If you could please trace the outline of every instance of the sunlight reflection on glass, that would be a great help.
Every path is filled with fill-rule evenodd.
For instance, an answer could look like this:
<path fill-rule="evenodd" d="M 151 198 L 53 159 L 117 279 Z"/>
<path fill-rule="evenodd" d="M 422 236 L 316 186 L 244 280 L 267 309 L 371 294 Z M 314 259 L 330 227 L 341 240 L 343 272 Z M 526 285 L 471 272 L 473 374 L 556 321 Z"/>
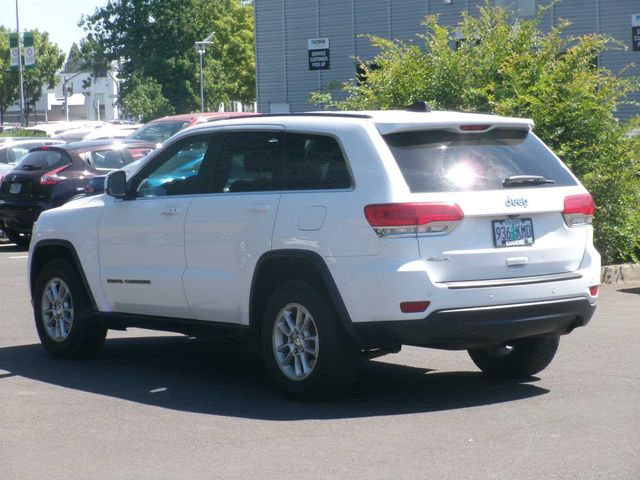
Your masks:
<path fill-rule="evenodd" d="M 447 172 L 446 176 L 447 180 L 457 187 L 463 189 L 471 188 L 475 182 L 478 176 L 473 166 L 466 163 L 458 163 Z"/>

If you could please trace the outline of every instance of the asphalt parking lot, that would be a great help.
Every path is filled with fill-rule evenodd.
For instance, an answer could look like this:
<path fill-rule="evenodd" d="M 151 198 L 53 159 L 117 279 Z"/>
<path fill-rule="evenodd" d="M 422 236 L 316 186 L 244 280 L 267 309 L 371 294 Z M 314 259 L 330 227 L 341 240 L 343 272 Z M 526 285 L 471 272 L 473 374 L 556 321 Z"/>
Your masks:
<path fill-rule="evenodd" d="M 137 330 L 110 333 L 103 353 L 90 361 L 70 362 L 49 358 L 37 342 L 26 285 L 26 253 L 10 245 L 0 243 L 0 312 L 0 479 L 242 479 L 247 478 L 310 479 L 640 479 L 640 284 L 602 287 L 599 309 L 591 324 L 562 339 L 558 356 L 549 368 L 528 382 L 514 384 L 484 379 L 464 353 L 409 348 L 367 363 L 349 398 L 325 404 L 299 404 L 284 399 L 270 386 L 255 354 L 250 351 L 179 336 Z"/>

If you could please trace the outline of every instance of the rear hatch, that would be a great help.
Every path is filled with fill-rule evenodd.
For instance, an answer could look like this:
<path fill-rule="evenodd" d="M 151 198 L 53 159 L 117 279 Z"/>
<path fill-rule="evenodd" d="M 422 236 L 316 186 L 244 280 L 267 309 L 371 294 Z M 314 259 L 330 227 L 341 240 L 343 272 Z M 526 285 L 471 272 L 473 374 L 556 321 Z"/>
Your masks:
<path fill-rule="evenodd" d="M 0 196 L 5 202 L 43 200 L 48 199 L 51 186 L 57 184 L 62 178 L 64 170 L 71 165 L 71 158 L 63 151 L 45 147 L 42 149 L 34 150 L 27 154 L 16 166 L 12 171 L 5 175 L 0 186 Z"/>
<path fill-rule="evenodd" d="M 384 137 L 411 191 L 410 202 L 424 217 L 417 236 L 421 255 L 427 266 L 430 279 L 435 282 L 457 282 L 502 279 L 567 273 L 579 269 L 591 229 L 583 228 L 590 224 L 594 209 L 591 198 L 559 159 L 526 126 L 458 125 L 439 130 L 415 130 L 388 134 Z M 429 217 L 435 207 L 437 215 Z"/>

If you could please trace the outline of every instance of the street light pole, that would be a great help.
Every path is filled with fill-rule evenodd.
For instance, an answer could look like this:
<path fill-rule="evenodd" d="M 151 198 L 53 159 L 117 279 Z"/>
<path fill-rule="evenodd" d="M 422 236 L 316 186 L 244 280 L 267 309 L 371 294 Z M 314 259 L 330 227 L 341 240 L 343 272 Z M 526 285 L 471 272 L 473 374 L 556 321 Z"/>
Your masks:
<path fill-rule="evenodd" d="M 199 55 L 200 79 L 200 96 L 201 112 L 204 112 L 204 98 L 203 75 L 203 56 L 206 50 L 206 46 L 212 44 L 212 39 L 215 35 L 215 31 L 202 41 L 195 42 L 195 47 L 196 51 Z"/>
<path fill-rule="evenodd" d="M 20 97 L 20 123 L 23 128 L 25 125 L 25 106 L 24 93 L 23 76 L 22 53 L 20 34 L 19 19 L 19 11 L 18 0 L 15 0 L 16 10 L 16 27 L 17 31 L 18 51 L 18 65 L 19 75 Z"/>
<path fill-rule="evenodd" d="M 201 112 L 204 113 L 204 99 L 203 78 L 203 60 L 204 48 L 198 50 L 199 55 L 200 77 L 200 94 L 201 108 Z"/>

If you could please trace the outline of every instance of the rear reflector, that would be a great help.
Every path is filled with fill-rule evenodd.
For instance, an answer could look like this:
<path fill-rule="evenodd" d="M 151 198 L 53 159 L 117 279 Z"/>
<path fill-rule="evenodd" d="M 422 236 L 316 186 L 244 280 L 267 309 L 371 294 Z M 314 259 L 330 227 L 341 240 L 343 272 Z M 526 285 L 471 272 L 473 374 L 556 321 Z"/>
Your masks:
<path fill-rule="evenodd" d="M 563 214 L 565 219 L 566 224 L 570 227 L 589 225 L 592 223 L 596 208 L 594 201 L 590 194 L 579 194 L 565 197 L 564 202 Z"/>
<path fill-rule="evenodd" d="M 595 286 L 593 286 L 589 287 L 589 292 L 592 297 L 597 297 L 599 293 L 599 286 L 597 285 Z"/>
<path fill-rule="evenodd" d="M 431 303 L 428 301 L 416 301 L 412 302 L 404 302 L 400 303 L 401 312 L 406 313 L 415 313 L 424 312 L 428 307 Z"/>

